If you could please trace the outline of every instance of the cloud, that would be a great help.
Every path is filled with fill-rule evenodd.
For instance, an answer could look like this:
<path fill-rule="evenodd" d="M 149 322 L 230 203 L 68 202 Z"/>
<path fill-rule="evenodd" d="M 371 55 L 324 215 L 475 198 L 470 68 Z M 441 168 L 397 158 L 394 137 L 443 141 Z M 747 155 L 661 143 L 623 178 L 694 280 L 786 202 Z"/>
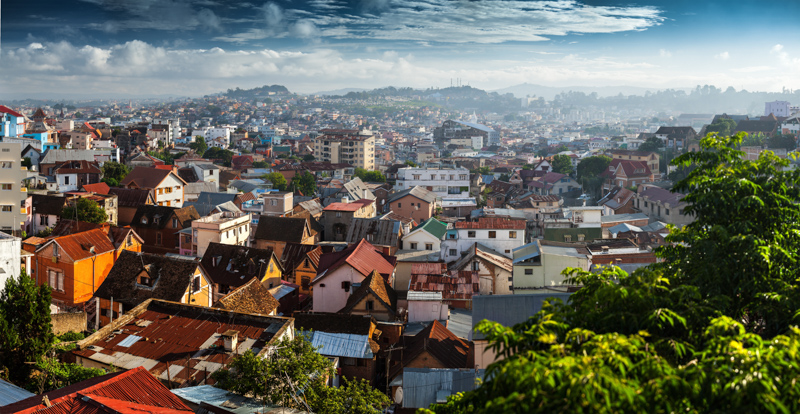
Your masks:
<path fill-rule="evenodd" d="M 724 51 L 714 56 L 715 59 L 723 60 L 727 60 L 731 57 L 730 56 L 729 52 L 725 51 Z"/>
<path fill-rule="evenodd" d="M 771 49 L 771 53 L 778 53 L 782 51 L 784 47 L 784 46 L 780 44 L 775 44 Z"/>
<path fill-rule="evenodd" d="M 105 10 L 123 18 L 115 20 L 110 20 L 100 23 L 90 23 L 87 27 L 109 33 L 115 33 L 125 30 L 156 30 L 179 31 L 199 29 L 204 30 L 221 30 L 221 20 L 211 8 L 219 5 L 215 2 L 206 0 L 138 0 L 134 1 L 116 0 L 82 0 L 85 2 L 94 4 Z"/>
<path fill-rule="evenodd" d="M 660 49 L 659 51 L 659 55 L 664 58 L 669 58 L 672 56 L 671 52 L 668 51 L 664 49 Z"/>

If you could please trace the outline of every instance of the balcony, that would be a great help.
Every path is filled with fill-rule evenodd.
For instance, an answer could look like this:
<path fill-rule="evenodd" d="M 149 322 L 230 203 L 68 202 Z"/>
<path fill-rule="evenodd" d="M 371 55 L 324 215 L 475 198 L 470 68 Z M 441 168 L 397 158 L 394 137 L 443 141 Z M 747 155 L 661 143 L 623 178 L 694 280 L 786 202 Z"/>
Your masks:
<path fill-rule="evenodd" d="M 27 215 L 27 209 L 23 207 L 23 208 L 20 209 L 20 214 L 23 215 Z"/>
<path fill-rule="evenodd" d="M 27 193 L 27 187 L 22 186 L 21 188 L 21 192 L 26 193 Z"/>

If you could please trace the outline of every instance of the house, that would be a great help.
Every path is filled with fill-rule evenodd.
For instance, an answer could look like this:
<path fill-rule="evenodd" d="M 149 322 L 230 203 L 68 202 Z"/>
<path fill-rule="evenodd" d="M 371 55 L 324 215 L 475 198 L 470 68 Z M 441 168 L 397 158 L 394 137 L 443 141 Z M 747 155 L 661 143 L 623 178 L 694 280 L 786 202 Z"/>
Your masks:
<path fill-rule="evenodd" d="M 514 294 L 528 294 L 540 292 L 567 292 L 571 286 L 567 285 L 561 272 L 568 267 L 579 268 L 588 271 L 591 265 L 591 254 L 584 244 L 564 243 L 545 240 L 537 240 L 514 250 L 513 263 L 512 289 Z"/>
<path fill-rule="evenodd" d="M 192 220 L 190 226 L 180 231 L 184 237 L 178 237 L 181 255 L 203 257 L 207 248 L 210 243 L 217 243 L 241 246 L 248 246 L 250 237 L 250 215 L 239 211 L 220 211 L 203 217 Z M 230 207 L 235 210 L 235 205 Z"/>
<path fill-rule="evenodd" d="M 657 262 L 657 259 L 653 251 L 644 246 L 640 247 L 633 238 L 617 238 L 613 239 L 608 239 L 596 240 L 589 242 L 586 246 L 589 251 L 591 263 L 590 271 L 600 271 L 603 267 L 616 266 L 629 273 L 641 268 Z"/>
<path fill-rule="evenodd" d="M 680 151 L 687 149 L 696 144 L 700 137 L 697 134 L 693 127 L 689 126 L 680 126 L 672 127 L 662 126 L 655 132 L 655 136 L 662 140 L 666 147 Z"/>
<path fill-rule="evenodd" d="M 48 285 L 53 289 L 52 294 L 53 304 L 60 308 L 66 308 L 80 306 L 91 299 L 97 288 L 102 284 L 115 262 L 116 248 L 110 239 L 107 232 L 102 229 L 94 229 L 54 238 L 38 246 L 33 252 L 35 262 L 31 265 L 30 276 L 36 281 L 37 285 Z"/>
<path fill-rule="evenodd" d="M 106 195 L 110 194 L 110 189 L 109 185 L 103 182 L 92 184 L 84 184 L 81 189 L 81 190 L 85 192 Z"/>
<path fill-rule="evenodd" d="M 219 309 L 153 299 L 148 299 L 118 319 L 77 343 L 77 349 L 72 351 L 77 363 L 86 367 L 129 370 L 143 365 L 155 378 L 168 386 L 178 388 L 194 383 L 214 384 L 212 374 L 228 364 L 237 356 L 249 350 L 259 357 L 263 357 L 284 338 L 290 339 L 294 337 L 294 324 L 292 319 L 270 316 L 240 313 Z"/>
<path fill-rule="evenodd" d="M 513 249 L 522 245 L 526 239 L 526 222 L 522 220 L 517 220 L 497 218 L 481 218 L 472 222 L 461 221 L 454 223 L 454 228 L 448 231 L 445 239 L 441 245 L 441 256 L 443 261 L 451 262 L 461 258 L 463 253 L 473 248 L 474 243 L 480 243 L 510 258 Z"/>
<path fill-rule="evenodd" d="M 44 230 L 53 228 L 58 221 L 64 208 L 67 204 L 67 198 L 62 195 L 31 194 L 31 218 L 28 225 L 26 225 L 26 232 L 31 235 L 35 235 Z"/>
<path fill-rule="evenodd" d="M 424 329 L 412 337 L 402 336 L 401 350 L 393 351 L 394 355 L 390 362 L 396 362 L 389 367 L 388 377 L 391 380 L 402 374 L 406 368 L 466 369 L 475 367 L 474 356 L 469 344 L 452 333 L 438 321 L 434 320 Z M 413 386 L 408 382 L 404 381 L 405 386 Z"/>
<path fill-rule="evenodd" d="M 610 229 L 621 224 L 638 227 L 642 227 L 646 226 L 650 223 L 650 219 L 646 214 L 640 213 L 626 213 L 624 214 L 615 214 L 601 217 L 601 227 L 603 231 L 602 238 L 613 238 L 610 233 Z"/>
<path fill-rule="evenodd" d="M 398 168 L 395 187 L 395 191 L 400 192 L 417 186 L 421 186 L 429 191 L 433 192 L 438 196 L 443 198 L 456 196 L 465 197 L 469 195 L 470 187 L 470 172 L 465 168 L 445 169 L 412 167 Z"/>
<path fill-rule="evenodd" d="M 772 137 L 776 132 L 780 132 L 780 121 L 773 116 L 773 117 L 761 120 L 743 120 L 738 122 L 735 129 L 732 133 L 733 134 L 744 132 L 750 135 L 761 135 L 765 137 Z"/>
<path fill-rule="evenodd" d="M 87 199 L 96 205 L 105 212 L 107 217 L 106 221 L 112 225 L 116 226 L 118 223 L 118 198 L 116 195 L 100 194 L 80 192 L 73 192 L 66 203 L 73 208 L 80 199 Z"/>
<path fill-rule="evenodd" d="M 346 305 L 338 312 L 353 315 L 369 315 L 380 321 L 394 321 L 398 319 L 397 306 L 397 296 L 395 292 L 382 276 L 378 272 L 373 270 L 368 277 L 359 284 L 348 298 Z"/>
<path fill-rule="evenodd" d="M 324 249 L 320 246 L 296 243 L 287 243 L 284 247 L 283 253 L 281 259 L 284 269 L 284 279 L 299 286 L 301 294 L 310 295 L 312 291 L 311 281 L 316 277 L 320 257 L 323 251 L 329 252 L 334 251 L 330 248 Z"/>
<path fill-rule="evenodd" d="M 180 231 L 191 226 L 192 221 L 201 218 L 193 206 L 181 208 L 156 205 L 139 205 L 130 225 L 145 241 L 144 252 L 161 254 L 170 253 L 179 253 L 180 245 L 179 235 Z"/>
<path fill-rule="evenodd" d="M 119 188 L 115 187 L 109 189 L 108 194 L 117 195 L 118 224 L 123 226 L 130 225 L 135 215 L 137 210 L 140 205 L 155 205 L 155 199 L 152 192 L 146 189 L 139 189 Z"/>
<path fill-rule="evenodd" d="M 62 193 L 66 192 L 79 190 L 83 185 L 99 183 L 102 175 L 102 171 L 97 163 L 80 160 L 74 161 L 67 161 L 53 168 L 51 175 L 54 177 L 57 187 L 57 191 Z"/>
<path fill-rule="evenodd" d="M 408 292 L 437 292 L 441 294 L 443 303 L 453 308 L 470 309 L 473 296 L 480 294 L 480 281 L 478 271 L 469 270 L 457 271 L 448 271 L 445 263 L 432 263 L 418 262 L 412 264 L 411 275 L 408 287 Z"/>
<path fill-rule="evenodd" d="M 470 271 L 478 273 L 479 287 L 480 294 L 508 294 L 512 292 L 511 280 L 513 266 L 511 259 L 507 256 L 499 253 L 490 248 L 479 243 L 475 243 L 472 248 L 465 252 L 466 254 L 448 268 L 452 271 Z"/>
<path fill-rule="evenodd" d="M 160 206 L 175 207 L 182 207 L 184 200 L 183 189 L 186 183 L 178 174 L 171 170 L 165 170 L 157 168 L 135 167 L 120 183 L 120 187 L 131 188 L 146 189 L 153 192 L 155 203 Z"/>
<path fill-rule="evenodd" d="M 269 289 L 270 294 L 279 302 L 279 306 L 277 310 L 277 314 L 282 316 L 291 315 L 298 310 L 307 309 L 309 304 L 310 304 L 309 297 L 300 293 L 300 290 L 298 285 L 285 281 L 281 281 L 278 284 L 273 286 L 272 282 L 270 282 Z"/>
<path fill-rule="evenodd" d="M 373 200 L 365 199 L 360 199 L 352 202 L 340 202 L 330 204 L 323 209 L 322 220 L 324 231 L 324 236 L 326 241 L 345 241 L 348 233 L 350 224 L 354 218 L 371 218 L 375 216 L 374 204 Z"/>
<path fill-rule="evenodd" d="M 220 299 L 215 302 L 214 307 L 240 313 L 248 313 L 275 316 L 280 303 L 261 282 L 258 278 L 252 278 L 250 281 L 232 291 Z"/>
<path fill-rule="evenodd" d="M 318 274 L 312 282 L 313 293 L 313 312 L 337 312 L 345 306 L 352 291 L 353 284 L 362 282 L 374 271 L 378 271 L 391 286 L 393 279 L 396 261 L 395 257 L 378 251 L 374 246 L 365 240 L 358 242 L 341 251 L 321 254 L 318 268 Z"/>
<path fill-rule="evenodd" d="M 441 251 L 441 243 L 445 236 L 449 225 L 434 218 L 430 218 L 411 230 L 412 231 L 402 237 L 401 248 L 407 250 L 416 250 Z"/>
<path fill-rule="evenodd" d="M 443 300 L 443 296 L 442 292 L 424 292 L 408 291 L 407 295 L 408 317 L 408 323 L 426 322 L 430 322 L 434 320 L 447 320 L 449 316 L 449 306 Z"/>
<path fill-rule="evenodd" d="M 254 240 L 255 247 L 262 249 L 272 249 L 278 257 L 282 256 L 283 250 L 287 243 L 313 244 L 317 241 L 312 233 L 308 219 L 300 217 L 286 217 L 261 215 L 258 220 L 258 226 L 255 233 Z"/>
<path fill-rule="evenodd" d="M 362 239 L 368 241 L 375 246 L 390 254 L 394 254 L 400 245 L 400 238 L 402 235 L 402 222 L 395 220 L 384 220 L 376 218 L 354 218 L 349 227 L 346 242 L 350 244 L 358 243 Z"/>
<path fill-rule="evenodd" d="M 416 186 L 411 188 L 391 194 L 387 200 L 389 208 L 391 211 L 402 216 L 410 218 L 418 222 L 421 222 L 430 218 L 434 215 L 436 208 L 436 203 L 437 195 L 433 192 L 427 190 L 420 186 Z"/>
<path fill-rule="evenodd" d="M 231 160 L 231 168 L 235 170 L 242 171 L 253 167 L 253 155 L 234 155 Z"/>
<path fill-rule="evenodd" d="M 694 221 L 694 216 L 684 213 L 684 209 L 689 205 L 683 201 L 684 195 L 679 193 L 675 193 L 659 187 L 651 185 L 639 187 L 633 201 L 637 212 L 645 213 L 652 221 L 660 221 L 682 227 Z"/>
<path fill-rule="evenodd" d="M 650 169 L 647 163 L 640 161 L 613 159 L 607 170 L 600 174 L 605 180 L 603 187 L 603 191 L 609 191 L 615 186 L 628 188 L 655 181 L 655 176 Z"/>
<path fill-rule="evenodd" d="M 196 199 L 190 203 L 186 203 L 186 205 L 193 205 L 201 216 L 207 216 L 218 206 L 228 202 L 233 203 L 237 209 L 244 211 L 244 207 L 246 203 L 257 198 L 251 193 L 222 193 L 203 191 L 198 194 Z"/>
<path fill-rule="evenodd" d="M 367 379 L 371 384 L 375 384 L 377 373 L 377 357 L 381 347 L 379 343 L 381 331 L 377 329 L 377 321 L 370 316 L 352 315 L 337 313 L 315 313 L 294 313 L 295 328 L 306 335 L 318 353 L 331 359 L 338 358 L 339 377 L 346 378 Z"/>
<path fill-rule="evenodd" d="M 97 413 L 103 412 L 128 413 L 193 414 L 193 411 L 143 367 L 139 366 L 126 370 L 121 370 L 75 383 L 62 388 L 37 395 L 3 406 L 2 411 L 9 414 L 25 414 L 51 412 L 56 412 L 64 414 Z M 148 392 L 141 392 L 144 388 Z"/>
<path fill-rule="evenodd" d="M 138 252 L 124 251 L 119 257 L 103 282 L 94 294 L 99 300 L 98 326 L 105 326 L 148 299 L 157 299 L 209 307 L 213 303 L 211 282 L 197 260 Z"/>
<path fill-rule="evenodd" d="M 597 204 L 603 207 L 603 214 L 604 216 L 633 213 L 635 208 L 633 204 L 634 192 L 626 188 L 619 186 L 613 186 L 610 190 L 604 197 L 599 200 Z"/>
<path fill-rule="evenodd" d="M 660 172 L 660 156 L 656 152 L 646 151 L 620 150 L 612 150 L 606 151 L 606 155 L 610 156 L 614 160 L 625 160 L 642 162 L 646 164 L 652 174 L 654 175 L 653 180 L 657 181 L 661 179 L 662 175 Z"/>
<path fill-rule="evenodd" d="M 540 177 L 536 177 L 528 183 L 528 188 L 529 190 L 541 195 L 560 195 L 569 192 L 579 190 L 581 189 L 581 185 L 574 179 L 567 175 L 554 172 L 548 172 Z"/>
<path fill-rule="evenodd" d="M 603 207 L 599 206 L 583 206 L 579 207 L 571 207 L 562 209 L 561 215 L 553 218 L 545 218 L 543 225 L 543 238 L 550 241 L 579 242 L 602 238 L 602 217 Z"/>
<path fill-rule="evenodd" d="M 201 260 L 201 265 L 213 285 L 213 301 L 217 301 L 235 289 L 242 286 L 255 278 L 261 283 L 276 282 L 282 279 L 283 267 L 275 253 L 272 250 L 211 242 Z"/>
<path fill-rule="evenodd" d="M 8 279 L 19 279 L 21 272 L 21 268 L 30 269 L 30 257 L 28 252 L 25 253 L 26 260 L 25 264 L 21 261 L 23 256 L 21 253 L 22 245 L 22 241 L 20 238 L 0 232 L 0 292 L 5 288 Z"/>

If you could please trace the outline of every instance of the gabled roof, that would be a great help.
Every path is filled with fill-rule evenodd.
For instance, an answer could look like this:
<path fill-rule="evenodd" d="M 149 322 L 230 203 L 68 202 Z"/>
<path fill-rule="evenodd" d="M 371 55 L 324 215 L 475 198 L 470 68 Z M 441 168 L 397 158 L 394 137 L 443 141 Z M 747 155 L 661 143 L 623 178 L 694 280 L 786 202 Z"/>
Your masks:
<path fill-rule="evenodd" d="M 375 196 L 363 182 L 360 178 L 354 177 L 348 182 L 344 183 L 342 192 L 343 191 L 347 192 L 350 198 L 354 200 L 364 198 L 372 200 L 376 198 Z"/>
<path fill-rule="evenodd" d="M 217 301 L 214 305 L 215 307 L 242 313 L 251 313 L 268 315 L 277 309 L 281 304 L 273 297 L 268 288 L 264 286 L 257 278 L 253 278 L 248 282 Z"/>
<path fill-rule="evenodd" d="M 469 265 L 475 257 L 489 262 L 509 272 L 513 270 L 513 264 L 510 258 L 490 248 L 479 243 L 475 243 L 468 251 L 468 253 L 460 258 L 451 266 L 451 270 L 462 271 L 467 271 L 471 270 Z"/>
<path fill-rule="evenodd" d="M 191 226 L 192 221 L 200 218 L 199 214 L 193 206 L 184 207 L 180 208 L 167 206 L 149 205 L 139 205 L 135 214 L 131 222 L 131 226 L 135 228 L 147 228 L 162 229 L 169 223 L 173 215 L 178 219 L 181 228 L 185 228 Z M 144 223 L 142 219 L 146 219 Z"/>
<path fill-rule="evenodd" d="M 614 186 L 603 198 L 598 201 L 597 205 L 604 206 L 615 210 L 624 206 L 632 199 L 635 194 L 634 192 L 625 188 L 618 186 Z"/>
<path fill-rule="evenodd" d="M 52 232 L 49 236 L 54 237 L 59 237 L 82 232 L 94 229 L 102 229 L 110 227 L 108 223 L 98 224 L 61 218 L 53 228 Z"/>
<path fill-rule="evenodd" d="M 269 268 L 270 261 L 274 258 L 276 263 L 280 266 L 279 262 L 271 249 L 259 249 L 252 247 L 248 247 L 210 242 L 200 264 L 213 283 L 234 287 L 241 286 L 253 279 L 262 280 Z"/>
<path fill-rule="evenodd" d="M 350 313 L 354 307 L 366 297 L 371 294 L 378 299 L 391 314 L 396 314 L 397 298 L 396 293 L 380 274 L 374 270 L 349 297 L 346 304 L 338 313 Z"/>
<path fill-rule="evenodd" d="M 406 196 L 410 195 L 422 201 L 429 203 L 435 203 L 437 196 L 436 194 L 420 186 L 414 186 L 414 187 L 392 194 L 388 198 L 387 202 L 391 203 Z"/>
<path fill-rule="evenodd" d="M 254 238 L 262 240 L 303 243 L 305 234 L 310 234 L 310 229 L 306 218 L 298 217 L 284 217 L 260 215 L 258 225 Z"/>
<path fill-rule="evenodd" d="M 193 282 L 194 276 L 199 264 L 196 260 L 182 259 L 160 255 L 123 250 L 106 278 L 97 290 L 94 296 L 105 299 L 113 298 L 129 309 L 151 298 L 179 302 Z M 144 271 L 153 282 L 153 286 L 144 286 L 137 283 L 137 277 Z"/>
<path fill-rule="evenodd" d="M 94 193 L 99 194 L 108 195 L 110 188 L 107 183 L 101 182 L 94 184 L 83 184 L 83 190 L 85 191 Z"/>
<path fill-rule="evenodd" d="M 315 199 L 299 202 L 296 207 L 298 206 L 303 209 L 307 211 L 312 215 L 317 215 L 322 213 L 323 208 L 318 198 Z"/>
<path fill-rule="evenodd" d="M 444 300 L 456 300 L 471 299 L 480 292 L 478 272 L 469 270 L 446 272 L 446 265 L 439 263 L 412 263 L 411 279 L 409 285 L 409 291 L 432 292 L 441 292 Z"/>
<path fill-rule="evenodd" d="M 50 241 L 56 243 L 60 246 L 61 250 L 58 254 L 65 254 L 74 261 L 77 261 L 89 258 L 99 254 L 110 252 L 116 250 L 105 230 L 98 228 L 55 238 Z M 48 243 L 39 248 L 40 250 L 51 243 Z"/>
<path fill-rule="evenodd" d="M 16 117 L 23 118 L 24 118 L 24 115 L 7 107 L 8 106 L 0 105 L 0 113 L 6 113 Z"/>
<path fill-rule="evenodd" d="M 142 366 L 129 370 L 125 370 L 89 379 L 55 390 L 28 398 L 10 405 L 3 406 L 0 410 L 6 413 L 29 414 L 34 412 L 44 414 L 64 414 L 73 413 L 78 414 L 137 413 L 157 413 L 161 414 L 180 413 L 192 413 L 191 409 L 172 393 Z M 50 407 L 43 405 L 43 399 L 46 395 L 50 403 Z"/>
<path fill-rule="evenodd" d="M 53 175 L 58 174 L 103 174 L 97 163 L 83 160 L 77 160 L 75 161 L 67 161 L 57 166 L 53 170 Z"/>
<path fill-rule="evenodd" d="M 323 252 L 322 246 L 304 244 L 288 242 L 284 247 L 281 259 L 282 264 L 287 272 L 291 272 L 307 258 L 316 270 L 319 262 L 319 259 Z M 326 251 L 333 251 L 331 247 L 326 247 Z"/>
<path fill-rule="evenodd" d="M 414 336 L 405 340 L 403 356 L 403 361 L 391 369 L 390 377 L 394 377 L 408 364 L 425 351 L 437 360 L 446 368 L 469 368 L 469 345 L 464 341 L 456 336 L 437 320 L 434 320 L 424 329 Z"/>
<path fill-rule="evenodd" d="M 194 168 L 188 167 L 183 167 L 178 169 L 178 175 L 187 183 L 193 183 L 199 181 L 199 179 Z"/>
<path fill-rule="evenodd" d="M 345 264 L 349 265 L 366 277 L 375 269 L 387 280 L 394 272 L 396 261 L 395 257 L 378 252 L 374 246 L 365 240 L 361 240 L 358 244 L 354 244 L 343 250 L 338 252 L 325 253 L 320 258 L 318 269 L 318 275 L 313 282 L 315 284 L 329 274 Z"/>
<path fill-rule="evenodd" d="M 446 232 L 447 228 L 447 224 L 440 221 L 434 218 L 430 218 L 423 222 L 418 226 L 413 229 L 412 232 L 419 230 L 423 230 L 427 232 L 435 237 L 439 239 L 443 238 Z"/>
<path fill-rule="evenodd" d="M 108 194 L 117 195 L 118 199 L 118 207 L 131 207 L 135 208 L 141 205 L 150 204 L 154 204 L 154 198 L 151 190 L 144 189 L 124 188 L 113 187 L 109 189 Z"/>
<path fill-rule="evenodd" d="M 146 188 L 150 189 L 157 188 L 168 176 L 172 175 L 184 185 L 187 183 L 184 180 L 170 169 L 170 170 L 137 166 L 120 182 L 120 185 L 126 187 L 130 185 L 134 185 L 139 188 Z"/>
<path fill-rule="evenodd" d="M 682 200 L 684 195 L 680 193 L 675 193 L 665 189 L 655 186 L 646 186 L 646 188 L 638 193 L 639 197 L 647 197 L 650 201 L 660 202 L 664 204 L 668 204 L 673 207 L 676 207 L 683 202 Z"/>
<path fill-rule="evenodd" d="M 372 218 L 353 218 L 348 227 L 348 233 L 346 239 L 347 243 L 355 243 L 363 239 L 367 240 L 374 245 L 387 246 L 399 246 L 399 240 L 401 229 L 401 222 L 394 220 L 383 220 Z"/>
<path fill-rule="evenodd" d="M 547 173 L 541 177 L 541 181 L 548 183 L 553 184 L 559 181 L 565 177 L 568 177 L 564 174 L 562 174 L 554 172 L 549 172 Z"/>

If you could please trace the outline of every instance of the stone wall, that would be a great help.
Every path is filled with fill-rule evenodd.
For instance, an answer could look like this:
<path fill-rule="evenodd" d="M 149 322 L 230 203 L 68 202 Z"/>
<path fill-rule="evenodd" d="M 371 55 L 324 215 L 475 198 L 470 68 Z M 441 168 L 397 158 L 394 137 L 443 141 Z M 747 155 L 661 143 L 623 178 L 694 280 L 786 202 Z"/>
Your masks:
<path fill-rule="evenodd" d="M 59 313 L 51 315 L 53 331 L 54 335 L 61 335 L 68 332 L 83 332 L 87 330 L 87 314 L 84 312 L 79 312 L 77 313 Z"/>

